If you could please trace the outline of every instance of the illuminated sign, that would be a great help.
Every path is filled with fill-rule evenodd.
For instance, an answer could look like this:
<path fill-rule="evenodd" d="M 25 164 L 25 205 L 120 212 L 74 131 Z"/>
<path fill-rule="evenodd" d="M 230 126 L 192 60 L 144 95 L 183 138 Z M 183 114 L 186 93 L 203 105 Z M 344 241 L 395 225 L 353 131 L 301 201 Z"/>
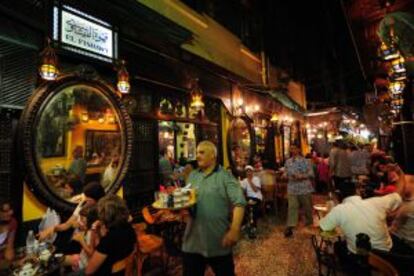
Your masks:
<path fill-rule="evenodd" d="M 117 58 L 117 33 L 113 30 L 112 26 L 108 23 L 63 4 L 62 8 L 54 7 L 54 15 L 53 38 L 60 43 L 62 48 L 82 54 L 90 56 L 111 62 L 112 60 Z"/>

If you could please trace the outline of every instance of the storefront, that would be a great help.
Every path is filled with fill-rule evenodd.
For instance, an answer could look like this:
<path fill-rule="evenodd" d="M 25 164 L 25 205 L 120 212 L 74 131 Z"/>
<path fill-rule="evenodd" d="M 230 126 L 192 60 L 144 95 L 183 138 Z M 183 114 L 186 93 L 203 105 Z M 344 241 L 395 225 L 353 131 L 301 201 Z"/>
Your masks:
<path fill-rule="evenodd" d="M 109 193 L 123 194 L 135 218 L 139 218 L 141 208 L 153 202 L 153 194 L 160 184 L 158 163 L 160 150 L 165 149 L 176 162 L 194 160 L 196 156 L 196 144 L 203 140 L 209 140 L 216 144 L 218 149 L 218 163 L 241 172 L 246 164 L 251 164 L 256 153 L 260 153 L 270 168 L 275 168 L 277 156 L 285 152 L 291 137 L 286 136 L 282 120 L 275 122 L 270 119 L 277 113 L 281 118 L 288 113 L 287 109 L 267 95 L 257 95 L 248 89 L 242 88 L 245 101 L 253 108 L 237 113 L 236 89 L 238 83 L 246 81 L 237 76 L 190 54 L 183 55 L 180 45 L 191 37 L 191 32 L 164 19 L 152 24 L 157 14 L 142 8 L 133 10 L 143 16 L 137 18 L 128 14 L 128 6 L 123 6 L 115 16 L 105 12 L 111 7 L 102 7 L 97 14 L 91 14 L 86 8 L 58 3 L 55 7 L 36 7 L 37 13 L 50 12 L 50 20 L 40 21 L 41 28 L 28 30 L 34 38 L 31 48 L 26 45 L 14 46 L 10 60 L 11 70 L 3 72 L 4 79 L 19 80 L 19 86 L 6 87 L 3 98 L 9 100 L 2 108 L 2 129 L 11 129 L 11 133 L 2 133 L 2 179 L 7 189 L 3 194 L 16 199 L 18 217 L 29 227 L 36 225 L 48 206 L 67 214 L 75 207 L 76 197 L 84 184 L 93 181 L 99 181 Z M 50 45 L 58 59 L 54 69 L 47 72 L 49 77 L 56 74 L 57 79 L 41 80 L 38 74 L 39 67 L 36 58 L 45 46 L 42 41 L 47 35 L 53 39 Z M 129 93 L 120 95 L 117 84 L 122 67 L 129 72 Z M 141 38 L 131 24 L 135 19 L 146 24 L 136 24 L 137 28 L 143 25 L 157 30 Z M 2 51 L 9 51 L 15 40 L 10 39 L 0 43 Z M 72 179 L 69 172 L 85 166 L 78 179 Z M 194 105 L 194 93 L 196 89 L 201 96 L 203 106 Z M 22 160 L 13 159 L 15 149 L 21 152 Z M 96 33 L 84 33 L 85 25 L 87 30 L 96 30 Z M 260 105 L 260 112 L 255 111 L 254 104 Z M 147 39 L 148 44 L 144 45 L 140 39 Z M 126 65 L 120 62 L 120 57 L 126 60 Z M 197 90 L 193 84 L 199 78 Z M 85 38 L 94 38 L 91 43 Z M 165 35 L 166 41 L 159 34 Z"/>

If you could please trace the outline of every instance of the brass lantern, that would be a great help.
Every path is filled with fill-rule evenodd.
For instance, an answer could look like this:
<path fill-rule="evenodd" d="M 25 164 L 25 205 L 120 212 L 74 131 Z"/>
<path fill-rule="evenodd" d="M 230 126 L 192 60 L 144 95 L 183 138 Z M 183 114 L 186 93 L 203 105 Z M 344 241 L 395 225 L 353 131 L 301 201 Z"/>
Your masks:
<path fill-rule="evenodd" d="M 45 49 L 41 52 L 41 63 L 39 69 L 39 73 L 42 79 L 50 81 L 56 80 L 56 79 L 58 75 L 58 70 L 57 66 L 58 62 L 57 57 L 55 51 L 51 46 L 50 40 L 48 37 L 47 41 L 47 45 Z"/>
<path fill-rule="evenodd" d="M 393 70 L 397 73 L 401 73 L 406 71 L 405 64 L 405 60 L 403 56 L 400 56 L 399 58 L 392 61 L 392 66 Z"/>
<path fill-rule="evenodd" d="M 277 123 L 279 120 L 279 118 L 277 114 L 275 113 L 273 113 L 271 119 L 269 120 L 273 123 Z"/>
<path fill-rule="evenodd" d="M 400 54 L 397 48 L 396 47 L 393 36 L 391 39 L 391 42 L 389 46 L 383 42 L 381 44 L 379 51 L 379 55 L 386 61 L 388 61 L 399 58 L 400 56 Z"/>
<path fill-rule="evenodd" d="M 123 60 L 122 59 L 120 67 L 118 71 L 118 80 L 117 87 L 119 92 L 123 94 L 128 94 L 130 90 L 129 74 L 125 66 L 125 61 Z"/>
<path fill-rule="evenodd" d="M 198 79 L 194 79 L 191 91 L 191 99 L 190 108 L 198 112 L 199 111 L 203 110 L 205 105 L 203 101 L 203 93 L 198 84 Z"/>
<path fill-rule="evenodd" d="M 394 81 L 396 82 L 391 82 L 389 86 L 389 90 L 390 90 L 392 94 L 399 94 L 403 92 L 405 85 L 405 83 L 401 81 Z"/>

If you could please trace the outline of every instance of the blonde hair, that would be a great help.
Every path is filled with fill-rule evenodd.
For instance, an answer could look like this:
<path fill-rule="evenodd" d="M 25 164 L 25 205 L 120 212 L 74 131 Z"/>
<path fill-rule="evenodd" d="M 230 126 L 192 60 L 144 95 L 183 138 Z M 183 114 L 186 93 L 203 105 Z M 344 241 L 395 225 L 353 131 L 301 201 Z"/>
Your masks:
<path fill-rule="evenodd" d="M 198 148 L 200 146 L 204 146 L 210 149 L 213 153 L 214 157 L 217 157 L 218 153 L 217 155 L 217 148 L 213 142 L 206 140 L 202 141 L 198 144 Z"/>
<path fill-rule="evenodd" d="M 128 223 L 129 213 L 128 209 L 124 200 L 123 200 L 118 196 L 111 194 L 106 196 L 99 200 L 98 205 L 98 215 L 99 219 L 107 228 L 114 227 L 127 223 Z"/>

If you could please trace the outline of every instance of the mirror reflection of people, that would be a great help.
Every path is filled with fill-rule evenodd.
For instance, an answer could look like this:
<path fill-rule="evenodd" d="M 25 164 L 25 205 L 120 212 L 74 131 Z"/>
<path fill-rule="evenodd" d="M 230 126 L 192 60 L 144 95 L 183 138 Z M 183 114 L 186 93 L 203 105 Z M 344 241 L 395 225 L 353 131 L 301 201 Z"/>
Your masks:
<path fill-rule="evenodd" d="M 38 236 L 41 241 L 49 238 L 55 233 L 65 232 L 69 230 L 74 229 L 77 233 L 80 220 L 80 211 L 83 207 L 95 205 L 99 199 L 105 196 L 105 191 L 101 185 L 97 182 L 91 182 L 84 187 L 83 192 L 83 199 L 79 203 L 75 209 L 72 215 L 69 219 L 64 222 L 60 224 L 46 229 L 40 232 Z M 61 238 L 62 244 L 57 244 L 58 250 L 62 251 L 65 253 L 79 253 L 80 251 L 79 246 L 75 246 L 69 244 L 65 244 L 64 240 L 68 238 L 67 236 Z"/>
<path fill-rule="evenodd" d="M 234 265 L 232 252 L 232 248 L 237 242 L 240 236 L 240 229 L 243 218 L 246 202 L 240 185 L 233 176 L 217 164 L 217 148 L 211 141 L 202 141 L 197 148 L 197 160 L 199 169 L 193 171 L 190 175 L 187 182 L 190 187 L 196 190 L 197 205 L 194 211 L 196 213 L 190 219 L 184 235 L 182 248 L 183 252 L 183 276 L 204 275 L 206 265 L 210 265 L 216 275 L 234 275 Z M 232 222 L 229 221 L 229 215 L 232 215 Z"/>
<path fill-rule="evenodd" d="M 159 172 L 160 184 L 164 185 L 167 184 L 166 182 L 170 181 L 171 178 L 173 173 L 173 169 L 169 158 L 168 151 L 165 149 L 161 149 L 160 151 L 159 164 Z"/>
<path fill-rule="evenodd" d="M 14 213 L 12 206 L 10 201 L 4 199 L 0 199 L 0 270 L 6 268 L 14 260 L 15 256 L 14 244 L 17 227 L 17 222 L 13 215 Z"/>
<path fill-rule="evenodd" d="M 101 185 L 105 188 L 109 187 L 115 180 L 117 171 L 119 164 L 119 156 L 115 154 L 111 161 L 105 169 L 105 170 L 102 176 Z"/>
<path fill-rule="evenodd" d="M 84 158 L 84 151 L 83 146 L 82 146 L 77 145 L 73 151 L 72 156 L 73 154 L 73 159 L 69 167 L 68 171 L 68 175 L 70 183 L 71 184 L 75 194 L 79 194 L 81 192 L 84 185 L 86 175 L 87 163 L 85 159 Z"/>

